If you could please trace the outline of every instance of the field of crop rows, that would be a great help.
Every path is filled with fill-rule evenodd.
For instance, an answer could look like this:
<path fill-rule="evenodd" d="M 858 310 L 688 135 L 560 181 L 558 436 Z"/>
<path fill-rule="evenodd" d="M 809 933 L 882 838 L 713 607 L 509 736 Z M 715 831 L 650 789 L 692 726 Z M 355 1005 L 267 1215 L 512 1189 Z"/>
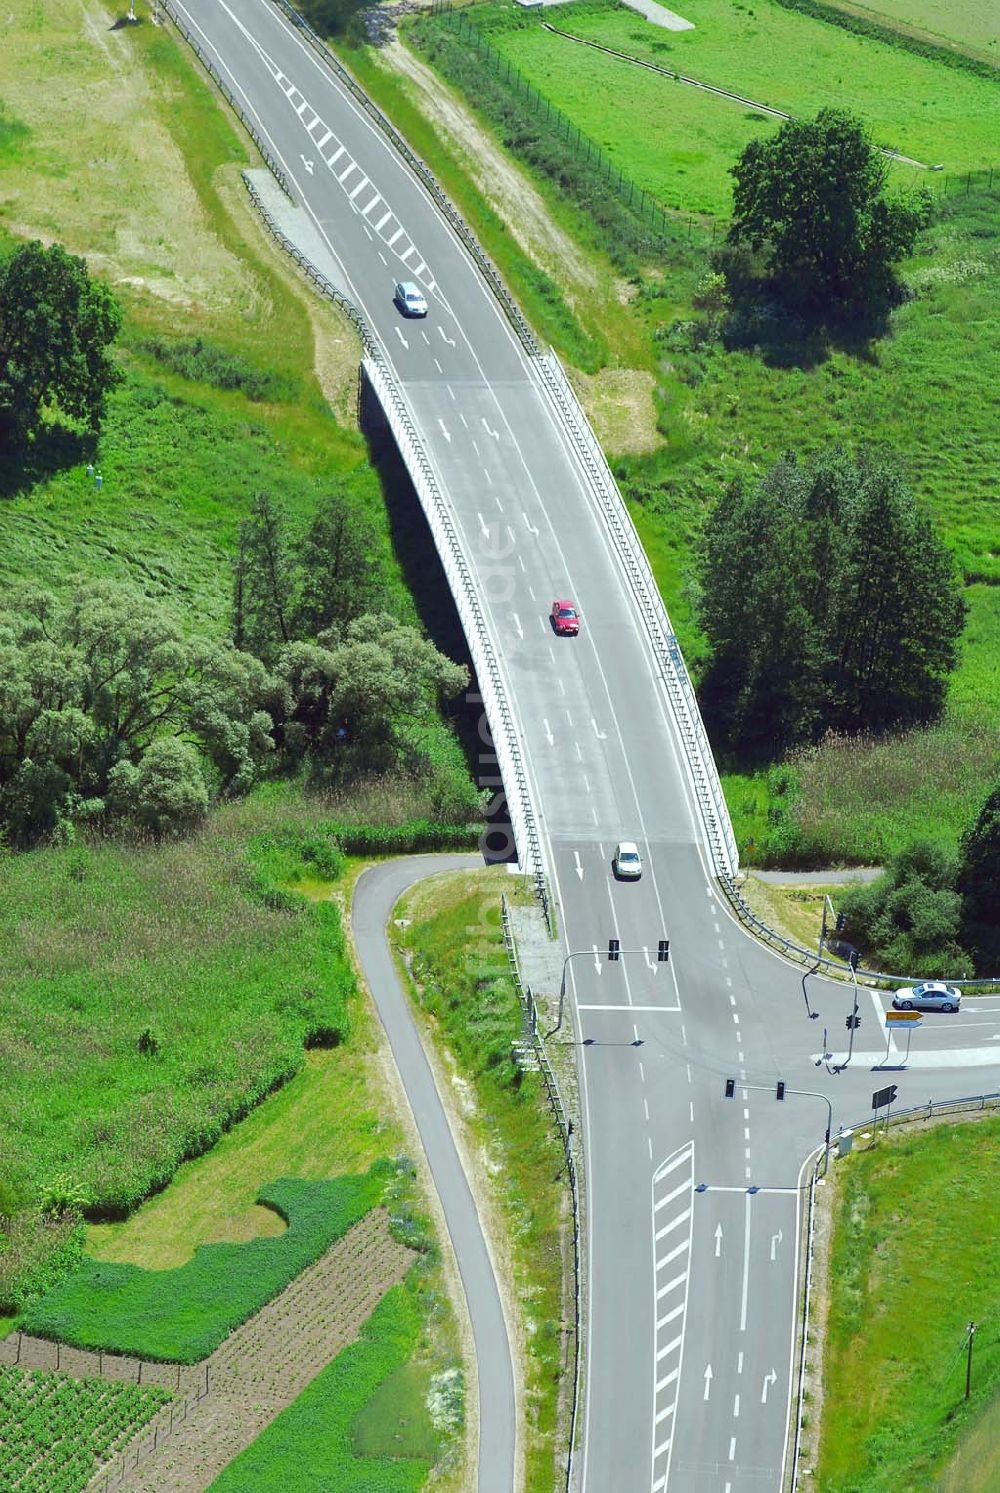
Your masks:
<path fill-rule="evenodd" d="M 79 1380 L 61 1375 L 23 1371 L 10 1367 L 0 1367 L 0 1463 L 4 1493 L 79 1493 L 102 1462 L 112 1457 L 171 1397 L 165 1390 L 93 1379 Z"/>

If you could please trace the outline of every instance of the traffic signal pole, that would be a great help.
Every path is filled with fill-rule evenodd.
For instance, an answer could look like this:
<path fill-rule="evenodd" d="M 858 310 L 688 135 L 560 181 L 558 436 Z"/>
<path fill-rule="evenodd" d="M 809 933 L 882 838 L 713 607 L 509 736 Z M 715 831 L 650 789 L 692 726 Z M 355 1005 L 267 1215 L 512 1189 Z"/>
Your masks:
<path fill-rule="evenodd" d="M 586 950 L 571 951 L 564 959 L 561 980 L 558 1011 L 556 1023 L 546 1035 L 551 1038 L 560 1028 L 563 1019 L 568 967 L 572 959 L 582 957 L 592 958 L 599 962 L 600 956 L 594 947 Z M 606 957 L 609 962 L 618 962 L 623 955 L 634 955 L 641 954 L 648 959 L 648 949 L 621 949 L 619 941 L 614 938 L 608 940 L 608 948 Z M 669 940 L 661 937 L 658 941 L 657 963 L 664 963 L 669 961 Z"/>

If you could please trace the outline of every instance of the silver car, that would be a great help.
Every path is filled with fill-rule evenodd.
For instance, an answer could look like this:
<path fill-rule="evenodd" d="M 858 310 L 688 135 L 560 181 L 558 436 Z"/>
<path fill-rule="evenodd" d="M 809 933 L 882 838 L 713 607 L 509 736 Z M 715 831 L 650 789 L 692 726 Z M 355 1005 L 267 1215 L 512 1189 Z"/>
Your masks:
<path fill-rule="evenodd" d="M 407 317 L 426 317 L 428 310 L 427 301 L 423 294 L 415 283 L 408 281 L 396 283 L 394 291 L 394 299 L 401 312 Z"/>
<path fill-rule="evenodd" d="M 641 858 L 636 844 L 632 842 L 620 842 L 616 847 L 613 862 L 613 869 L 615 876 L 619 879 L 640 879 L 642 871 Z"/>
<path fill-rule="evenodd" d="M 924 1010 L 954 1013 L 959 1010 L 961 999 L 961 992 L 955 987 L 940 981 L 928 981 L 914 987 L 900 989 L 892 1000 L 893 1008 L 899 1010 Z"/>

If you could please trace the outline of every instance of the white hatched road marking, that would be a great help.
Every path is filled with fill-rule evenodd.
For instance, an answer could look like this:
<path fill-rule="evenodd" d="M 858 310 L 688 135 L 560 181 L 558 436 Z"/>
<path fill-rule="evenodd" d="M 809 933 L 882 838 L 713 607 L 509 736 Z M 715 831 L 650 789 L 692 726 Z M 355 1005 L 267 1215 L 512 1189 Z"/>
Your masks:
<path fill-rule="evenodd" d="M 360 167 L 349 155 L 345 148 L 299 88 L 285 75 L 274 61 L 245 28 L 241 28 L 304 125 L 311 141 L 316 143 L 320 152 L 333 140 L 337 145 L 336 151 L 329 157 L 322 157 L 330 169 L 346 155 L 349 162 L 340 173 L 334 173 L 341 187 L 354 172 L 361 172 L 361 181 L 348 194 L 351 202 L 367 187 L 374 187 Z M 391 238 L 383 240 L 391 250 L 401 237 L 405 239 L 405 246 L 398 254 L 405 264 L 415 254 L 419 267 L 412 273 L 432 292 L 436 290 L 436 284 L 423 258 L 387 206 L 387 210 L 374 227 L 377 234 L 381 237 L 383 228 L 392 222 L 397 222 L 397 227 Z M 366 218 L 383 200 L 378 191 L 361 214 Z M 305 120 L 308 115 L 311 121 L 306 125 Z M 322 132 L 318 141 L 316 132 Z"/>
<path fill-rule="evenodd" d="M 691 1235 L 693 1223 L 694 1145 L 692 1140 L 664 1160 L 653 1174 L 651 1204 L 654 1286 L 658 1315 L 655 1323 L 653 1377 L 654 1407 L 651 1482 L 652 1493 L 660 1493 L 667 1485 L 673 1439 L 672 1423 L 667 1435 L 663 1423 L 675 1414 L 681 1373 L 688 1293 Z M 685 1267 L 661 1285 L 662 1272 L 672 1265 Z M 686 1234 L 678 1244 L 676 1231 L 686 1226 Z M 664 1221 L 663 1210 L 670 1210 Z"/>

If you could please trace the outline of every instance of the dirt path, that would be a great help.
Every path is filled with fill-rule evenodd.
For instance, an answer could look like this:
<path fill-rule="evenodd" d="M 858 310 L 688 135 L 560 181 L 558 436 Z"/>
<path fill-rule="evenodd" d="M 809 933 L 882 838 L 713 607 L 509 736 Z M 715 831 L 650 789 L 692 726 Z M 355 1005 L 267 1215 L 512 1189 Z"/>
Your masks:
<path fill-rule="evenodd" d="M 124 1451 L 126 1468 L 139 1447 L 148 1447 L 157 1429 L 162 1443 L 113 1487 L 140 1493 L 201 1493 L 236 1455 L 251 1443 L 282 1409 L 291 1403 L 340 1350 L 352 1342 L 386 1290 L 407 1275 L 415 1255 L 390 1235 L 386 1210 L 378 1208 L 368 1215 L 251 1320 L 235 1331 L 206 1362 L 182 1373 L 182 1394 L 189 1374 L 203 1381 L 207 1366 L 209 1391 L 189 1406 L 186 1418 L 169 1435 L 170 1407 Z M 178 1371 L 175 1366 L 144 1366 L 143 1382 L 161 1382 L 173 1390 Z M 95 1490 L 103 1487 L 103 1472 L 88 1485 Z M 48 1354 L 44 1366 L 51 1369 L 53 1344 L 45 1344 Z M 67 1360 L 64 1371 L 78 1372 Z"/>

